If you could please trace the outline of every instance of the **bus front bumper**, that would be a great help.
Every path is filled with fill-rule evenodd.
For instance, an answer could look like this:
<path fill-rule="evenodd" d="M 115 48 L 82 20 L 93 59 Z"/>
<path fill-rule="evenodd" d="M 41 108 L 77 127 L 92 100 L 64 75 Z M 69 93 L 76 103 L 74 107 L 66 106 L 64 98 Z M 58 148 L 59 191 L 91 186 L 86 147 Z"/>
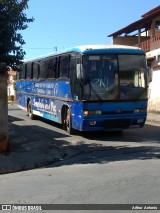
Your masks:
<path fill-rule="evenodd" d="M 110 118 L 100 119 L 96 118 L 94 119 L 92 118 L 88 119 L 84 119 L 80 131 L 112 131 L 123 130 L 131 128 L 141 128 L 144 126 L 146 119 L 146 115 L 143 115 L 135 117 L 131 117 L 125 116 L 127 117 Z"/>

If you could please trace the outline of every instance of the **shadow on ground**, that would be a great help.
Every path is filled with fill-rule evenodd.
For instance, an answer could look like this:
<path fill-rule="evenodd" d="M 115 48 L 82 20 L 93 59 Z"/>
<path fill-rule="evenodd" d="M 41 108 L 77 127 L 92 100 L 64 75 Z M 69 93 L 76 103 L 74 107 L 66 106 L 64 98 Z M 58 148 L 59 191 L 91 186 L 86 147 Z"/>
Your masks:
<path fill-rule="evenodd" d="M 123 133 L 107 132 L 91 132 L 81 133 L 77 132 L 77 135 L 73 136 L 68 135 L 65 131 L 55 131 L 41 126 L 35 125 L 30 125 L 26 126 L 23 121 L 23 125 L 20 125 L 22 119 L 18 119 L 15 117 L 9 116 L 9 120 L 12 121 L 12 126 L 14 130 L 15 134 L 10 141 L 10 151 L 5 156 L 12 156 L 14 162 L 21 164 L 20 170 L 32 169 L 42 167 L 50 167 L 68 165 L 78 164 L 99 163 L 99 164 L 117 161 L 137 160 L 156 159 L 160 159 L 160 127 L 150 125 L 146 125 L 143 129 L 137 129 L 124 131 Z M 53 126 L 56 123 L 40 119 L 44 124 Z M 19 125 L 15 124 L 14 121 L 18 121 Z M 59 129 L 61 127 L 58 125 L 54 126 Z M 78 136 L 78 141 L 73 142 Z"/>

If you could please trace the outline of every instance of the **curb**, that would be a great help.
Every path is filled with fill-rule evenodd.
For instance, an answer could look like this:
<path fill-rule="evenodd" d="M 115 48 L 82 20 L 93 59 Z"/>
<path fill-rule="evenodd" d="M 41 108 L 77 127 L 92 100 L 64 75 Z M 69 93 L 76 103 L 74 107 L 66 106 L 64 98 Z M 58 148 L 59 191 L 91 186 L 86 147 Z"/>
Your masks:
<path fill-rule="evenodd" d="M 4 154 L 0 154 L 0 174 L 4 174 L 18 172 L 35 169 L 38 168 L 48 166 L 55 163 L 59 162 L 64 155 L 64 152 L 54 145 L 50 146 L 41 147 L 41 145 L 40 144 L 38 148 L 36 145 L 38 144 L 33 145 L 33 144 L 27 146 L 27 145 L 22 143 L 20 138 L 15 135 L 10 139 L 9 146 L 9 150 L 8 152 Z"/>
<path fill-rule="evenodd" d="M 160 123 L 160 121 L 159 121 L 152 119 L 147 119 L 146 122 L 157 123 L 157 124 Z"/>
<path fill-rule="evenodd" d="M 156 124 L 160 123 L 160 113 L 156 112 L 148 112 L 147 116 L 147 120 L 146 121 L 154 123 L 158 123 Z"/>
<path fill-rule="evenodd" d="M 32 142 L 27 140 L 17 133 L 12 122 L 8 121 L 9 146 L 9 148 L 7 152 L 3 153 L 0 154 L 0 175 L 5 174 L 30 170 L 42 167 L 45 167 L 58 162 L 63 158 L 65 150 L 61 150 L 53 143 L 55 142 L 44 144 L 46 143 L 37 143 L 39 142 L 33 140 Z"/>

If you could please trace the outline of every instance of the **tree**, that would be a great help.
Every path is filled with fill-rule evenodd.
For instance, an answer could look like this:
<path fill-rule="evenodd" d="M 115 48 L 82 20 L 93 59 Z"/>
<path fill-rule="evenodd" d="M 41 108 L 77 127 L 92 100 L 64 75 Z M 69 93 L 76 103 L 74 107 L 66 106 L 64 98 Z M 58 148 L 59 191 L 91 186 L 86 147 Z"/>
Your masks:
<path fill-rule="evenodd" d="M 28 26 L 27 24 L 34 21 L 33 17 L 31 18 L 27 18 L 26 14 L 24 12 L 28 7 L 28 0 L 0 0 L 0 72 L 4 72 L 7 70 L 7 66 L 11 66 L 14 70 L 14 65 L 18 65 L 22 63 L 22 60 L 25 54 L 25 53 L 22 48 L 22 47 L 25 43 L 21 34 L 20 33 L 21 30 L 25 30 Z"/>
<path fill-rule="evenodd" d="M 21 34 L 20 33 L 21 30 L 25 30 L 28 26 L 26 25 L 30 22 L 33 22 L 33 18 L 28 19 L 26 15 L 23 11 L 27 9 L 28 7 L 28 0 L 0 0 L 0 116 L 0 153 L 2 152 L 6 152 L 8 149 L 9 144 L 8 133 L 8 115 L 7 92 L 7 66 L 11 66 L 14 71 L 15 69 L 15 65 L 18 65 L 22 63 L 22 60 L 25 54 L 25 53 L 22 48 L 22 47 L 25 43 Z"/>

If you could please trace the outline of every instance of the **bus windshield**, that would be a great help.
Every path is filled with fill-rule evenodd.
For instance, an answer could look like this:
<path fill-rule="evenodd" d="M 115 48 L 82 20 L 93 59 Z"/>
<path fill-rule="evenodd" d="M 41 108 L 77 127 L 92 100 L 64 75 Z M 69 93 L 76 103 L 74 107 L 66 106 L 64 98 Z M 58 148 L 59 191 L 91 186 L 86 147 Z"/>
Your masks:
<path fill-rule="evenodd" d="M 138 100 L 147 99 L 147 74 L 146 76 L 147 69 L 145 61 L 145 55 L 125 55 L 119 54 L 121 55 L 84 55 L 83 58 L 83 100 L 88 100 L 92 101 L 97 100 Z"/>

